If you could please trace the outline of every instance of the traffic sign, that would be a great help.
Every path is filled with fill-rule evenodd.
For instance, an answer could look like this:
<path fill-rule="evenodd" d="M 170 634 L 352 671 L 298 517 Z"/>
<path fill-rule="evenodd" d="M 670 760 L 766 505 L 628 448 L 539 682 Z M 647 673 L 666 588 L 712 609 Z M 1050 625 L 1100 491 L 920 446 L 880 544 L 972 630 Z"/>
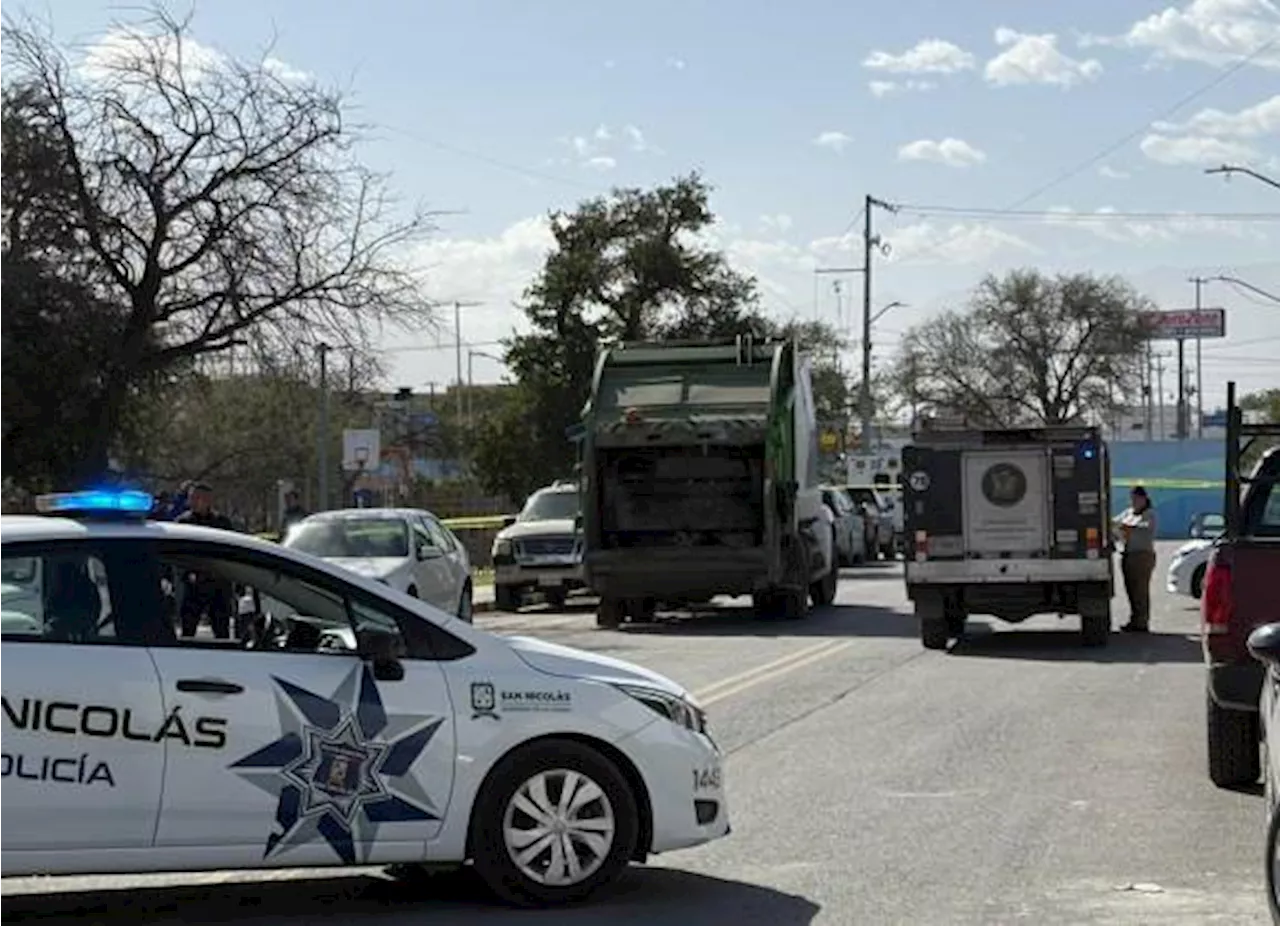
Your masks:
<path fill-rule="evenodd" d="M 825 453 L 832 453 L 837 451 L 840 445 L 840 441 L 838 432 L 831 430 L 825 430 L 821 432 L 819 444 L 821 450 Z"/>

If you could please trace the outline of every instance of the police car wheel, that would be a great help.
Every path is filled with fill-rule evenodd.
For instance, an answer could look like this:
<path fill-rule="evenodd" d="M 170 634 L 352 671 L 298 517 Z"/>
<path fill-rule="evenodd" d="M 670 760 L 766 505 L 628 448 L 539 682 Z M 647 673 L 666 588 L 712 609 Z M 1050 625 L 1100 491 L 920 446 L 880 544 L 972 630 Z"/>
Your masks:
<path fill-rule="evenodd" d="M 549 739 L 529 744 L 508 755 L 491 771 L 479 795 L 471 823 L 474 870 L 501 900 L 520 907 L 552 906 L 581 900 L 615 879 L 634 856 L 640 829 L 636 798 L 623 774 L 611 761 L 592 748 L 574 741 Z"/>

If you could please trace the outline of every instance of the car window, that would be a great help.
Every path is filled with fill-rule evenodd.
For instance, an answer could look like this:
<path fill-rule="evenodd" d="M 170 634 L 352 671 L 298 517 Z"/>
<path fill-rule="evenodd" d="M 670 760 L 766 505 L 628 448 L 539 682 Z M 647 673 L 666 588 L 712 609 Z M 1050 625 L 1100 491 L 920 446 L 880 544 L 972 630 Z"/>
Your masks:
<path fill-rule="evenodd" d="M 409 554 L 408 526 L 403 519 L 379 517 L 322 517 L 302 521 L 295 525 L 285 538 L 284 546 L 322 558 L 406 558 Z"/>
<path fill-rule="evenodd" d="M 357 645 L 342 583 L 281 560 L 219 548 L 207 550 L 189 546 L 159 553 L 166 616 L 175 632 L 169 641 L 183 647 L 244 649 L 252 651 L 353 653 Z"/>
<path fill-rule="evenodd" d="M 117 610 L 105 561 L 97 551 L 70 548 L 31 555 L 15 555 L 5 550 L 0 587 L 0 621 L 4 637 L 11 639 L 25 639 L 82 644 L 119 642 L 116 624 Z"/>
<path fill-rule="evenodd" d="M 1273 484 L 1269 489 L 1268 497 L 1260 518 L 1257 532 L 1270 536 L 1280 534 L 1280 493 Z"/>
<path fill-rule="evenodd" d="M 552 491 L 542 490 L 529 497 L 517 519 L 521 521 L 558 520 L 571 520 L 579 514 L 579 495 L 574 491 L 556 490 Z"/>
<path fill-rule="evenodd" d="M 450 532 L 431 516 L 425 516 L 423 520 L 434 545 L 445 552 L 452 552 L 456 549 L 456 545 Z"/>

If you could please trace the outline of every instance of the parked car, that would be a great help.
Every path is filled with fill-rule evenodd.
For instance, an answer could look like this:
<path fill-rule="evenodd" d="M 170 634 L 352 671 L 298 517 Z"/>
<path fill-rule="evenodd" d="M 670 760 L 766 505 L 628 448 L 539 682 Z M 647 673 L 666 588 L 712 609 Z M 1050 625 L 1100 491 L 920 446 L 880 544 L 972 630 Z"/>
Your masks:
<path fill-rule="evenodd" d="M 1191 538 L 1200 539 L 1215 539 L 1225 531 L 1226 521 L 1222 514 L 1214 512 L 1204 512 L 1194 515 L 1189 525 L 1188 533 Z"/>
<path fill-rule="evenodd" d="M 895 521 L 893 512 L 881 492 L 875 486 L 844 486 L 846 492 L 867 520 L 866 531 L 869 559 L 875 559 L 881 557 L 892 560 L 895 556 Z"/>
<path fill-rule="evenodd" d="M 1183 544 L 1175 553 L 1169 565 L 1166 587 L 1168 592 L 1200 599 L 1203 592 L 1204 580 L 1213 547 L 1213 541 L 1206 539 L 1195 539 Z"/>
<path fill-rule="evenodd" d="M 824 504 L 830 509 L 834 517 L 834 525 L 838 563 L 842 566 L 858 564 L 865 560 L 867 553 L 864 518 L 842 487 L 826 486 L 821 489 Z"/>
<path fill-rule="evenodd" d="M 1280 760 L 1280 749 L 1268 747 L 1280 734 L 1280 621 L 1259 626 L 1249 636 L 1247 643 L 1250 654 L 1264 666 L 1265 678 L 1260 695 L 1259 710 L 1262 737 L 1265 828 L 1266 826 L 1264 865 L 1268 904 L 1273 923 L 1280 925 L 1280 872 L 1276 871 L 1280 863 Z"/>
<path fill-rule="evenodd" d="M 1255 783 L 1260 773 L 1259 746 L 1259 699 L 1264 686 L 1264 670 L 1249 654 L 1247 639 L 1255 628 L 1273 619 L 1280 586 L 1280 445 L 1266 449 L 1248 477 L 1242 476 L 1242 450 L 1259 438 L 1280 438 L 1280 423 L 1244 424 L 1234 399 L 1235 383 L 1228 383 L 1228 432 L 1226 442 L 1225 491 L 1226 533 L 1214 543 L 1206 574 L 1201 602 L 1202 643 L 1207 677 L 1206 742 L 1210 779 L 1219 787 L 1235 787 Z"/>
<path fill-rule="evenodd" d="M 463 543 L 428 510 L 391 508 L 381 509 L 360 508 L 318 512 L 297 522 L 284 537 L 282 546 L 325 559 L 431 604 L 468 622 L 473 615 L 473 590 L 469 558 Z"/>
<path fill-rule="evenodd" d="M 565 480 L 537 490 L 529 496 L 519 514 L 508 518 L 494 540 L 491 553 L 495 571 L 495 605 L 498 610 L 515 611 L 524 604 L 528 593 L 538 591 L 553 609 L 562 609 L 569 592 L 583 587 L 582 545 L 577 520 L 580 510 L 579 491 L 576 483 Z"/>

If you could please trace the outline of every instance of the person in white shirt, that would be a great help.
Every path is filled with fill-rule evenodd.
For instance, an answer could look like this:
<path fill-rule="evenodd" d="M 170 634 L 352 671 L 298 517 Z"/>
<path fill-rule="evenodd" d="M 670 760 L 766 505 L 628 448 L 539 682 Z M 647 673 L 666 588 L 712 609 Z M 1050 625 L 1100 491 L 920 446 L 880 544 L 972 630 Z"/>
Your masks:
<path fill-rule="evenodd" d="M 1154 543 L 1156 531 L 1156 515 L 1145 487 L 1136 486 L 1132 489 L 1130 506 L 1113 520 L 1113 528 L 1121 545 L 1121 569 L 1126 592 L 1130 605 L 1131 614 L 1129 622 L 1120 628 L 1124 632 L 1145 633 L 1149 630 L 1150 608 L 1150 582 L 1157 561 Z"/>

